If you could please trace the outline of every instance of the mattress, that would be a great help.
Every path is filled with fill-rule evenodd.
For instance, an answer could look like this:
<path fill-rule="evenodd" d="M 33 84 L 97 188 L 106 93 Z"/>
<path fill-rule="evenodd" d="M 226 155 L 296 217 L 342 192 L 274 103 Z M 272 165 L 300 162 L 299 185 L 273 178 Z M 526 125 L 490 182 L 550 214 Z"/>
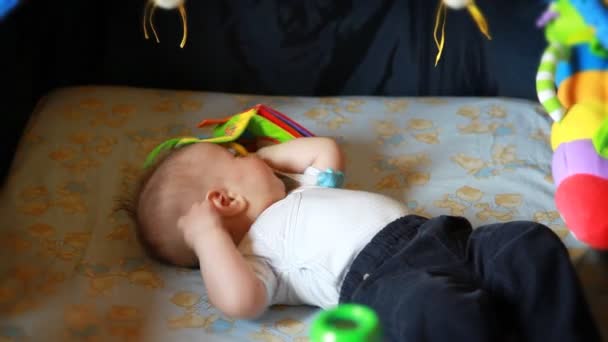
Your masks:
<path fill-rule="evenodd" d="M 112 87 L 84 87 L 55 90 L 39 103 L 22 138 L 9 176 L 0 195 L 0 340 L 91 341 L 193 341 L 308 341 L 308 327 L 316 312 L 316 308 L 276 306 L 257 321 L 235 321 L 224 317 L 207 302 L 203 283 L 198 272 L 159 265 L 146 257 L 136 240 L 128 215 L 114 210 L 118 200 L 127 196 L 141 171 L 145 155 L 164 138 L 187 134 L 205 134 L 195 127 L 202 118 L 222 118 L 262 102 L 294 118 L 317 135 L 334 137 L 344 148 L 347 160 L 346 187 L 383 193 L 407 204 L 413 214 L 425 215 L 464 215 L 475 225 L 518 219 L 536 220 L 552 228 L 568 247 L 600 326 L 608 327 L 608 278 L 603 256 L 589 251 L 570 236 L 554 207 L 548 138 L 551 122 L 532 101 L 496 98 L 405 98 L 353 97 L 331 98 L 275 97 Z"/>

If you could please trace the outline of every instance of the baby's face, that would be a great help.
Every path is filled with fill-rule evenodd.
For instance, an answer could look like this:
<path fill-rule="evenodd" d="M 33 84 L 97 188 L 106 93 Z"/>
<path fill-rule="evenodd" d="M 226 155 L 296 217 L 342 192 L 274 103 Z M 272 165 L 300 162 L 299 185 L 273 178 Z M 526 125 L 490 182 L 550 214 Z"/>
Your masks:
<path fill-rule="evenodd" d="M 210 190 L 226 190 L 231 194 L 240 196 L 248 202 L 243 218 L 247 220 L 254 219 L 269 206 L 285 197 L 285 186 L 264 161 L 255 155 L 244 157 L 235 156 L 225 148 L 212 143 L 198 143 L 183 148 L 171 159 L 166 160 L 149 180 L 141 194 L 138 203 L 137 214 L 141 225 L 146 227 L 146 235 L 162 257 L 175 265 L 190 266 L 195 264 L 196 257 L 186 246 L 182 236 L 178 232 L 176 226 L 177 220 L 189 210 L 194 202 L 202 201 Z"/>
<path fill-rule="evenodd" d="M 260 158 L 253 154 L 243 157 L 235 155 L 223 147 L 213 144 L 206 144 L 204 143 L 199 146 L 193 146 L 192 153 L 198 153 L 201 160 L 201 175 L 207 173 L 219 177 L 233 185 L 240 195 L 244 196 L 251 202 L 263 206 L 267 206 L 285 197 L 285 187 L 283 182 L 277 177 L 272 169 Z"/>

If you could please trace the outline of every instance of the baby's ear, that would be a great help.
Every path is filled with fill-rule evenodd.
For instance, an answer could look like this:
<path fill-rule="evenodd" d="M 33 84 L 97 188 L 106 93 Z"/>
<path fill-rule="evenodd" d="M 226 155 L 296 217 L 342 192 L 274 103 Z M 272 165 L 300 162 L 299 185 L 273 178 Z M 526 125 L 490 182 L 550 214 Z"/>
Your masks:
<path fill-rule="evenodd" d="M 221 216 L 227 217 L 239 215 L 247 209 L 247 203 L 246 199 L 242 196 L 238 194 L 231 193 L 224 189 L 215 189 L 207 192 L 206 199 Z"/>

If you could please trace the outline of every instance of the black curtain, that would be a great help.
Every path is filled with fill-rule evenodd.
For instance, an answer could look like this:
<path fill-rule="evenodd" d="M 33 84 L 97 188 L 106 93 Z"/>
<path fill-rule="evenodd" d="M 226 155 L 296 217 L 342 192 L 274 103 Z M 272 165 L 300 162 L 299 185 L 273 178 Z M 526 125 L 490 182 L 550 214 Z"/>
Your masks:
<path fill-rule="evenodd" d="M 439 66 L 434 67 L 435 49 L 432 33 L 437 0 L 187 0 L 189 35 L 186 47 L 180 50 L 181 22 L 177 12 L 156 11 L 155 21 L 161 44 L 143 38 L 142 17 L 145 0 L 60 0 L 56 1 L 28 0 L 0 23 L 0 41 L 2 45 L 2 84 L 7 91 L 0 92 L 5 121 L 2 133 L 3 177 L 28 116 L 39 97 L 53 88 L 81 84 L 102 84 L 263 94 L 324 96 L 331 95 L 440 96 L 502 96 L 535 99 L 534 75 L 544 43 L 542 32 L 534 27 L 535 18 L 543 11 L 543 0 L 477 0 L 488 19 L 493 40 L 488 42 L 479 32 L 466 12 L 450 12 L 448 16 L 445 51 Z"/>

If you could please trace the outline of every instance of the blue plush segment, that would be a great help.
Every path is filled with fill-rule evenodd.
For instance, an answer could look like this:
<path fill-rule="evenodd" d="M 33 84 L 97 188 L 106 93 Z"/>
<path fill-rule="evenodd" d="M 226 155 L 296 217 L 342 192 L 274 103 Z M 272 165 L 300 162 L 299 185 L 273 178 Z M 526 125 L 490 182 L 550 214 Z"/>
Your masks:
<path fill-rule="evenodd" d="M 317 185 L 322 187 L 335 188 L 341 188 L 343 184 L 344 180 L 344 174 L 339 171 L 335 171 L 331 169 L 327 169 L 327 170 L 319 173 L 317 177 Z"/>
<path fill-rule="evenodd" d="M 1 19 L 5 16 L 17 5 L 18 1 L 19 0 L 0 0 L 0 19 Z"/>
<path fill-rule="evenodd" d="M 572 47 L 570 58 L 567 62 L 560 62 L 557 67 L 556 74 L 556 85 L 558 86 L 569 77 L 578 72 L 598 70 L 608 70 L 608 60 L 595 55 L 591 51 L 588 44 L 583 44 Z"/>

